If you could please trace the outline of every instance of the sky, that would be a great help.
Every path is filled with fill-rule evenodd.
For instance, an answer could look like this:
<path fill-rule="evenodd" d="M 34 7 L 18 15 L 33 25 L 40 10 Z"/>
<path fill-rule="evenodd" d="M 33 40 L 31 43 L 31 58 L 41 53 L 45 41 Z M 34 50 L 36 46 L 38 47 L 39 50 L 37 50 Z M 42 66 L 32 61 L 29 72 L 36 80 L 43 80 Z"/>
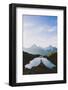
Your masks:
<path fill-rule="evenodd" d="M 23 26 L 23 47 L 28 48 L 32 46 L 34 43 L 36 45 L 44 48 L 50 46 L 51 45 L 55 47 L 57 47 L 57 16 L 39 16 L 35 15 L 37 16 L 29 15 L 24 15 L 23 18 L 23 23 L 24 21 Z"/>

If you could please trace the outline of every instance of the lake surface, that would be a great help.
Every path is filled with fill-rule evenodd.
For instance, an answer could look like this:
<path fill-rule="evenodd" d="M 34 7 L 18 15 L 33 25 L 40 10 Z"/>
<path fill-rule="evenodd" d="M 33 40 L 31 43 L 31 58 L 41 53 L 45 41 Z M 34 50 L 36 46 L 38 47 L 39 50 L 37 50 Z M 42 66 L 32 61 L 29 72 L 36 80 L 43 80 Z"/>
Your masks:
<path fill-rule="evenodd" d="M 36 67 L 40 65 L 41 63 L 48 68 L 51 69 L 57 66 L 54 64 L 48 59 L 40 56 L 40 57 L 35 58 L 31 60 L 30 61 L 29 63 L 25 65 L 25 68 L 30 69 L 33 67 Z"/>

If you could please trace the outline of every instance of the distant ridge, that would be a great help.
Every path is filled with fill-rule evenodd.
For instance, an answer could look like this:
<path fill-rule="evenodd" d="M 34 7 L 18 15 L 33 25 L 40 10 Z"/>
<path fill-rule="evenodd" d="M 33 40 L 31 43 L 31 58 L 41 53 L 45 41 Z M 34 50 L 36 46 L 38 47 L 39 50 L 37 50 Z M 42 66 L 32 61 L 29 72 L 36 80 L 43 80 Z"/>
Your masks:
<path fill-rule="evenodd" d="M 33 45 L 29 48 L 24 48 L 24 52 L 26 52 L 32 54 L 36 54 L 34 55 L 38 54 L 43 56 L 46 55 L 47 56 L 53 53 L 57 52 L 57 48 L 50 45 L 49 47 L 43 48 L 38 46 L 34 44 L 35 45 Z"/>

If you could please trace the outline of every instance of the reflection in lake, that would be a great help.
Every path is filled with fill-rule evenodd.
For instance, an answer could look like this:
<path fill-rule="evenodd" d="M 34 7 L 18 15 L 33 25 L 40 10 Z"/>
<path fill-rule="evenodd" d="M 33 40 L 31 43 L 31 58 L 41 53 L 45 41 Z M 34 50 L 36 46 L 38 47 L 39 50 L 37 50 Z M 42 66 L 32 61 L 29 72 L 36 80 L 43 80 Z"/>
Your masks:
<path fill-rule="evenodd" d="M 49 60 L 48 59 L 41 56 L 36 58 L 35 58 L 31 60 L 28 64 L 25 65 L 25 68 L 30 69 L 33 67 L 36 67 L 42 63 L 43 65 L 50 69 L 54 68 L 55 67 L 57 66 L 54 64 Z"/>

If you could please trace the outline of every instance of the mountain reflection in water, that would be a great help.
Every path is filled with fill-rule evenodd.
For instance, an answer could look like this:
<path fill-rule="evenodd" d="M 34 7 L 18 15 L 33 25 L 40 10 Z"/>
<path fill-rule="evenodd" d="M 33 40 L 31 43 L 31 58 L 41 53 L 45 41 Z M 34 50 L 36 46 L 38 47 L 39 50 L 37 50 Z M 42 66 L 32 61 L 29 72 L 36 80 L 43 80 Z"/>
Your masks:
<path fill-rule="evenodd" d="M 30 69 L 33 67 L 36 67 L 40 65 L 41 63 L 48 68 L 51 69 L 57 66 L 54 64 L 48 59 L 41 56 L 36 58 L 35 58 L 31 60 L 28 64 L 25 65 L 25 68 Z"/>

